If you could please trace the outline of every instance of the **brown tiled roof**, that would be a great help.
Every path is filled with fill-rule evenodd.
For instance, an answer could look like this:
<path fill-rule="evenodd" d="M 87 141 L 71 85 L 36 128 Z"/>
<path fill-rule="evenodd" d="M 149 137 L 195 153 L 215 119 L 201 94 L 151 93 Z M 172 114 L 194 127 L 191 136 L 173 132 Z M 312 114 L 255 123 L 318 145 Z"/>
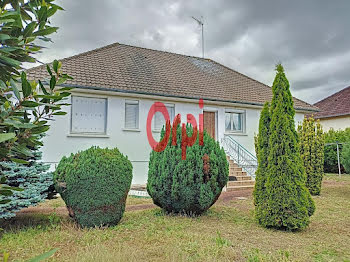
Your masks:
<path fill-rule="evenodd" d="M 62 71 L 72 76 L 75 79 L 66 83 L 72 86 L 86 88 L 145 94 L 191 98 L 208 100 L 261 105 L 266 101 L 270 101 L 272 97 L 272 91 L 270 87 L 218 63 L 212 60 L 160 51 L 114 43 L 110 45 L 80 54 L 62 60 Z M 46 67 L 44 65 L 26 70 L 31 79 L 44 79 L 48 77 Z M 314 111 L 318 109 L 309 104 L 294 98 L 295 108 Z"/>
<path fill-rule="evenodd" d="M 321 110 L 315 114 L 314 115 L 315 118 L 321 118 L 334 117 L 339 116 L 350 115 L 350 87 L 348 87 L 344 89 L 318 102 L 314 104 L 316 106 Z"/>

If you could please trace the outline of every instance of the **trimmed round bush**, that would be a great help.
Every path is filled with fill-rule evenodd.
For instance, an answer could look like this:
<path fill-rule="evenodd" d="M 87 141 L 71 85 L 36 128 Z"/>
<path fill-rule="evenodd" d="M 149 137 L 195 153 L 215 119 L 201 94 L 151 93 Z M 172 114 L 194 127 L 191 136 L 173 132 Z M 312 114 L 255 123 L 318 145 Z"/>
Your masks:
<path fill-rule="evenodd" d="M 130 188 L 132 179 L 132 164 L 117 148 L 113 149 L 104 149 L 97 147 L 92 147 L 84 151 L 79 152 L 68 157 L 63 157 L 58 165 L 54 174 L 54 178 L 56 190 L 60 193 L 67 206 L 70 216 L 75 219 L 78 224 L 84 227 L 115 225 L 119 222 L 123 215 L 125 208 L 125 204 L 128 192 Z"/>
<path fill-rule="evenodd" d="M 150 155 L 147 190 L 154 203 L 169 213 L 180 213 L 190 215 L 200 215 L 214 204 L 220 195 L 223 187 L 227 184 L 229 168 L 225 153 L 218 143 L 205 132 L 203 135 L 203 146 L 199 145 L 198 133 L 197 138 L 192 147 L 187 147 L 185 160 L 182 159 L 183 152 L 181 146 L 184 132 L 179 124 L 176 132 L 177 142 L 174 146 L 172 142 L 173 130 L 171 130 L 169 139 L 165 150 L 161 152 L 152 151 Z M 193 132 L 192 126 L 187 126 L 187 133 L 190 138 Z M 161 140 L 164 136 L 164 129 L 161 135 Z"/>

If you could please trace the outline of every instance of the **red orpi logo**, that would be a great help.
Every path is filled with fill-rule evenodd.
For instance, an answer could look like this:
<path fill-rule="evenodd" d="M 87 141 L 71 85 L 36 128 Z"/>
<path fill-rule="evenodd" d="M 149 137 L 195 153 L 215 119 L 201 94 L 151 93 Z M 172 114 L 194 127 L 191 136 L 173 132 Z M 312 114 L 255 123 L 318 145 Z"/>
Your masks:
<path fill-rule="evenodd" d="M 146 126 L 147 130 L 147 137 L 151 148 L 157 152 L 162 152 L 166 147 L 168 143 L 170 137 L 171 127 L 169 113 L 165 105 L 161 102 L 155 102 L 151 107 L 148 113 Z M 181 143 L 182 155 L 182 159 L 185 160 L 186 158 L 186 148 L 194 145 L 196 141 L 198 133 L 197 127 L 197 123 L 196 119 L 193 114 L 186 114 L 187 123 L 191 124 L 193 128 L 192 136 L 188 136 L 186 129 L 186 123 L 182 123 L 182 139 Z M 153 138 L 152 130 L 152 119 L 156 112 L 160 112 L 164 116 L 166 125 L 165 126 L 165 134 L 162 140 L 158 142 Z M 181 115 L 177 114 L 173 121 L 172 127 L 172 145 L 177 145 L 177 140 L 176 131 L 179 124 L 181 124 Z M 199 145 L 203 146 L 203 114 L 199 114 Z M 201 98 L 199 101 L 199 107 L 201 110 L 204 106 L 203 100 Z"/>

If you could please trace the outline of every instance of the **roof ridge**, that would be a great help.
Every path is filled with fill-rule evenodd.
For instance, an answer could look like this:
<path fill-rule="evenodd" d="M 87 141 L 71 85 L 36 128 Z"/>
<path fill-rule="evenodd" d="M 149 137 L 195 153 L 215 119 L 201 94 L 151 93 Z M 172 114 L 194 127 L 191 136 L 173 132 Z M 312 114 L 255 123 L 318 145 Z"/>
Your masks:
<path fill-rule="evenodd" d="M 272 89 L 272 87 L 253 78 L 247 75 L 237 71 L 216 61 L 215 60 L 207 59 L 209 60 L 232 71 L 241 75 L 250 79 L 251 80 L 255 81 L 255 82 L 260 84 L 270 89 Z M 313 105 L 300 99 L 293 96 L 291 96 L 295 99 L 299 101 L 309 105 L 311 106 Z"/>
<path fill-rule="evenodd" d="M 328 96 L 317 102 L 312 105 L 314 105 L 318 104 L 328 99 L 329 99 L 334 96 L 350 88 L 350 86 L 346 87 Z"/>
<path fill-rule="evenodd" d="M 145 47 L 135 46 L 127 44 L 116 42 L 110 44 L 100 47 L 90 50 L 79 53 L 75 55 L 70 56 L 60 59 L 56 59 L 59 61 L 64 61 L 83 56 L 87 55 L 91 53 L 96 52 L 113 47 L 118 45 L 130 47 L 138 49 L 142 49 L 147 50 L 174 55 L 200 59 L 203 60 L 212 61 L 214 61 L 208 58 L 203 58 L 195 56 L 188 55 L 176 53 L 174 52 L 159 50 Z M 52 62 L 44 63 L 43 64 L 26 69 L 26 71 L 31 71 L 34 69 L 42 67 L 48 64 L 51 64 L 53 61 Z"/>
<path fill-rule="evenodd" d="M 59 61 L 63 61 L 68 60 L 74 58 L 80 57 L 94 52 L 99 51 L 104 49 L 109 48 L 120 43 L 116 42 L 114 43 L 113 43 L 100 47 L 90 50 L 79 53 L 71 56 L 65 57 L 61 59 L 56 59 Z M 48 64 L 51 64 L 53 61 L 52 62 L 44 63 L 40 65 L 32 67 L 28 69 L 25 70 L 27 71 L 31 71 L 38 68 L 42 67 Z"/>
<path fill-rule="evenodd" d="M 140 49 L 148 50 L 158 52 L 165 53 L 173 55 L 182 56 L 188 57 L 195 58 L 203 60 L 210 60 L 209 58 L 205 58 L 196 56 L 182 54 L 168 51 L 154 49 L 145 47 L 135 46 L 128 44 L 120 43 L 116 42 L 115 44 L 118 44 L 124 46 Z"/>
<path fill-rule="evenodd" d="M 259 81 L 249 76 L 235 70 L 218 62 L 214 60 L 210 59 L 208 59 L 208 60 L 213 62 L 219 65 L 224 67 L 229 70 L 239 74 L 250 79 L 251 80 L 252 80 L 269 88 L 271 88 L 270 86 Z"/>

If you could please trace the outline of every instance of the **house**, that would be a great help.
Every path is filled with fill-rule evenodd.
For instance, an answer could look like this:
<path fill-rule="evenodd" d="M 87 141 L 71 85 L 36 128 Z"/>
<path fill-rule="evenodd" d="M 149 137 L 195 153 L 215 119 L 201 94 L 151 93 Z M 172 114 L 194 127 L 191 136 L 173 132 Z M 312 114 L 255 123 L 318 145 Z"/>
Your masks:
<path fill-rule="evenodd" d="M 148 162 L 151 147 L 147 138 L 146 123 L 149 110 L 156 101 L 164 103 L 172 120 L 176 114 L 181 114 L 182 121 L 186 122 L 186 114 L 193 114 L 198 124 L 200 114 L 204 114 L 204 129 L 224 146 L 230 159 L 230 165 L 235 172 L 237 183 L 244 184 L 243 180 L 248 180 L 245 175 L 254 176 L 254 169 L 256 162 L 254 147 L 254 136 L 258 131 L 258 123 L 262 104 L 272 99 L 272 91 L 270 87 L 212 60 L 137 47 L 116 43 L 67 58 L 62 60 L 62 71 L 74 77 L 65 85 L 73 87 L 70 106 L 66 108 L 68 115 L 56 117 L 44 140 L 43 161 L 56 165 L 62 157 L 96 145 L 102 147 L 118 147 L 121 152 L 127 155 L 133 164 L 133 184 L 143 184 L 147 182 Z M 296 111 L 296 122 L 301 121 L 305 114 L 316 111 L 315 107 L 295 98 L 294 103 Z M 152 133 L 155 139 L 159 139 L 160 130 L 164 123 L 164 117 L 157 112 L 152 121 Z M 28 74 L 32 79 L 42 79 L 49 78 L 44 65 L 27 70 Z M 199 106 L 199 99 L 203 99 L 204 107 Z"/>
<path fill-rule="evenodd" d="M 348 87 L 314 104 L 314 106 L 318 107 L 320 111 L 314 114 L 314 118 L 319 120 L 323 127 L 324 131 L 327 131 L 332 128 L 335 130 L 346 129 L 344 128 L 350 127 L 350 87 Z"/>

